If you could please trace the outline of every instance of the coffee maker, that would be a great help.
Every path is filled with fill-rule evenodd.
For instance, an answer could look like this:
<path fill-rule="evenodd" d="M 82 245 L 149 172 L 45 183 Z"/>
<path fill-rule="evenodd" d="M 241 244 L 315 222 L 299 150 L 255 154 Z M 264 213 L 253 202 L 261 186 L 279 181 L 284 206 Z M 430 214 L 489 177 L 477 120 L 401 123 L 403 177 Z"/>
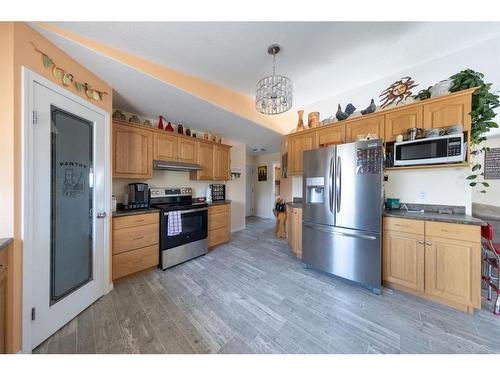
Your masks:
<path fill-rule="evenodd" d="M 127 210 L 132 209 L 140 209 L 149 207 L 149 193 L 148 184 L 142 183 L 129 183 L 128 186 L 128 192 L 129 202 L 127 202 L 123 205 L 123 209 Z"/>

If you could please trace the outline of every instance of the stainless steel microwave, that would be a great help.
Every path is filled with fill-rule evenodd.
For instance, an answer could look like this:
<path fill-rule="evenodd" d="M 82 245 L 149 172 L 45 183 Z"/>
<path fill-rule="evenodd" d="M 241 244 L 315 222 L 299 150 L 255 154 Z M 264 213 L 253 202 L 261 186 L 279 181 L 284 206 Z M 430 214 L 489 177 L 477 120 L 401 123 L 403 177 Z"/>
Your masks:
<path fill-rule="evenodd" d="M 466 149 L 466 145 L 464 142 L 463 132 L 459 134 L 452 134 L 429 138 L 418 139 L 410 141 L 396 142 L 394 145 L 394 166 L 404 166 L 449 163 L 457 163 L 465 161 Z"/>

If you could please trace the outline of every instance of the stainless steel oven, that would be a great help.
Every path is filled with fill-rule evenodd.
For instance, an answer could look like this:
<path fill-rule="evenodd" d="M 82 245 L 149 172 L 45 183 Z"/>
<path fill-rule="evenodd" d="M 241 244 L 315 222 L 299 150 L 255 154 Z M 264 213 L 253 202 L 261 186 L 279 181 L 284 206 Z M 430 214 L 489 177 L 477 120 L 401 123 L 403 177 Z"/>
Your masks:
<path fill-rule="evenodd" d="M 189 188 L 152 188 L 150 191 L 150 201 L 152 206 L 160 209 L 160 265 L 163 270 L 196 257 L 207 253 L 208 245 L 207 237 L 208 233 L 208 205 L 204 203 L 192 202 L 192 190 Z M 174 221 L 168 219 L 174 214 L 178 220 L 176 224 L 179 233 L 169 230 L 169 223 Z"/>
<path fill-rule="evenodd" d="M 437 137 L 417 139 L 410 141 L 396 142 L 394 145 L 394 166 L 424 165 L 429 164 L 454 163 L 464 162 L 467 148 L 464 142 L 463 133 L 459 134 L 451 134 Z"/>

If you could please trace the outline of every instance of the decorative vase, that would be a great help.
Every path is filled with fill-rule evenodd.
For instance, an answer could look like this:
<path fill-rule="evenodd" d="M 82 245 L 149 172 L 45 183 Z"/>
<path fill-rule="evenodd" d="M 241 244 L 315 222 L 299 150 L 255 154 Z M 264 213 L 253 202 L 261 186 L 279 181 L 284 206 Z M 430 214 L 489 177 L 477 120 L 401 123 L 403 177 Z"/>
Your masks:
<path fill-rule="evenodd" d="M 314 128 L 318 126 L 319 126 L 319 116 L 320 116 L 319 112 L 312 112 L 308 114 L 308 127 L 310 128 Z"/>
<path fill-rule="evenodd" d="M 165 129 L 167 131 L 173 132 L 174 130 L 172 126 L 170 121 L 169 121 Z"/>
<path fill-rule="evenodd" d="M 296 131 L 300 131 L 304 130 L 304 125 L 303 118 L 304 110 L 299 110 L 298 113 L 298 122 L 296 127 Z"/>
<path fill-rule="evenodd" d="M 177 128 L 178 134 L 179 134 L 183 135 L 184 133 L 183 129 L 183 125 L 182 124 L 178 124 Z"/>
<path fill-rule="evenodd" d="M 431 98 L 440 96 L 448 94 L 453 82 L 452 81 L 451 79 L 447 79 L 449 80 L 444 80 L 439 82 L 429 89 L 431 96 Z"/>
<path fill-rule="evenodd" d="M 158 129 L 162 130 L 164 129 L 163 122 L 163 116 L 159 116 Z"/>
<path fill-rule="evenodd" d="M 191 132 L 189 128 L 187 128 L 185 134 L 187 136 L 191 136 Z"/>

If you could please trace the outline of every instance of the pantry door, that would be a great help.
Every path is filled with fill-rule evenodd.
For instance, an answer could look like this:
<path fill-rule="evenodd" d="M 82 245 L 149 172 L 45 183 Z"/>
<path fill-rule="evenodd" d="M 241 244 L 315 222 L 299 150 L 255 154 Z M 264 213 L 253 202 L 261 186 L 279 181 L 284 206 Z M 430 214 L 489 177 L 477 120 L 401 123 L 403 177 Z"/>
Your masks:
<path fill-rule="evenodd" d="M 32 111 L 31 128 L 28 135 L 31 156 L 28 160 L 27 177 L 29 222 L 30 232 L 27 251 L 30 267 L 25 271 L 30 272 L 31 305 L 27 306 L 30 322 L 29 350 L 33 349 L 72 319 L 106 292 L 106 266 L 108 221 L 107 217 L 106 154 L 106 116 L 81 101 L 76 101 L 63 90 L 32 80 Z"/>

